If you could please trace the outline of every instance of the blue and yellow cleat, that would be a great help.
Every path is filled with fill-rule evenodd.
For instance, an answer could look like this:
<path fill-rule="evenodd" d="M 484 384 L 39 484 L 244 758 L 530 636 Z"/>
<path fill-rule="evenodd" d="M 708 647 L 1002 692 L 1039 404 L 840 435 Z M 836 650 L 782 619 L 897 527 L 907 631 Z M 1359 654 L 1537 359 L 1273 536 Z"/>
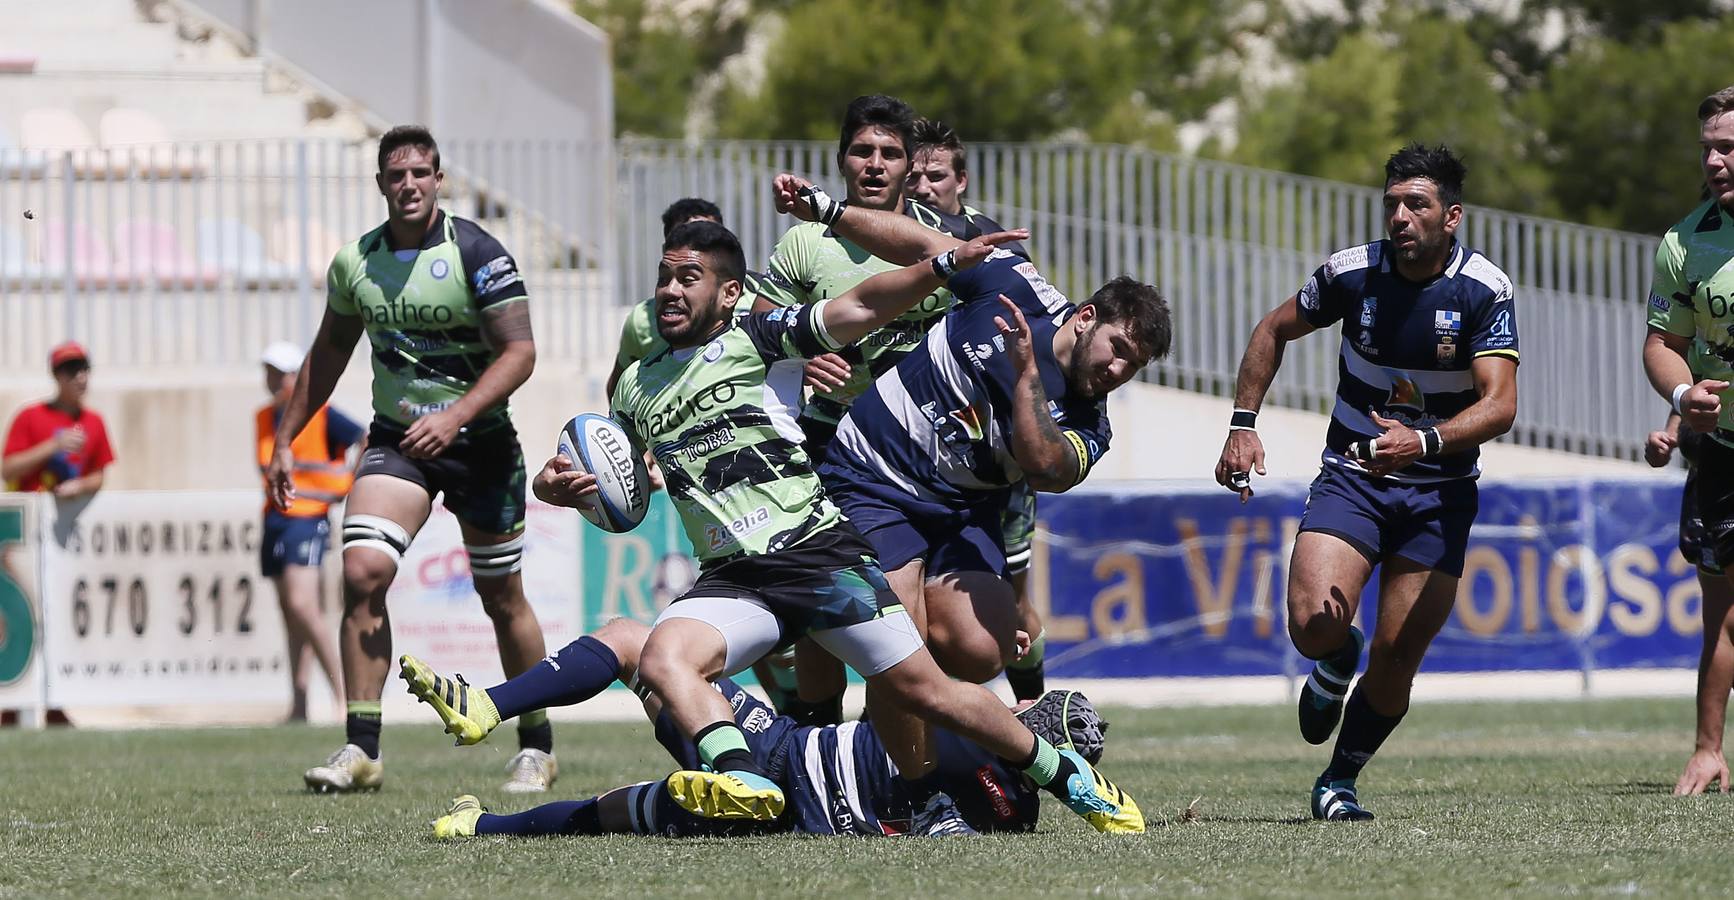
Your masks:
<path fill-rule="evenodd" d="M 1351 682 L 1358 668 L 1361 653 L 1365 644 L 1364 634 L 1358 627 L 1350 625 L 1348 642 L 1328 658 L 1318 660 L 1300 692 L 1298 703 L 1299 726 L 1303 737 L 1309 744 L 1318 745 L 1327 741 L 1340 722 Z"/>
<path fill-rule="evenodd" d="M 1063 802 L 1098 831 L 1104 833 L 1131 834 L 1143 833 L 1146 829 L 1144 817 L 1133 799 L 1097 771 L 1080 755 L 1073 750 L 1063 749 L 1059 753 L 1071 761 L 1077 771 L 1067 779 Z"/>
<path fill-rule="evenodd" d="M 678 805 L 695 815 L 710 819 L 772 821 L 781 816 L 786 806 L 785 794 L 775 783 L 762 776 L 746 772 L 712 772 L 684 770 L 669 775 L 665 783 L 668 794 Z"/>
<path fill-rule="evenodd" d="M 457 745 L 474 745 L 484 740 L 502 721 L 495 706 L 484 690 L 469 686 L 460 675 L 449 679 L 441 676 L 430 667 L 411 655 L 405 653 L 400 659 L 400 677 L 407 683 L 409 692 L 419 700 L 432 706 L 446 726 L 445 731 L 457 737 Z"/>
<path fill-rule="evenodd" d="M 1315 783 L 1311 797 L 1310 807 L 1312 815 L 1315 819 L 1326 821 L 1369 821 L 1375 818 L 1373 814 L 1359 805 L 1354 782 L 1350 780 L 1338 781 L 1327 781 L 1322 775 Z"/>
<path fill-rule="evenodd" d="M 477 822 L 485 810 L 474 795 L 466 795 L 455 798 L 450 804 L 446 813 L 433 823 L 434 837 L 440 840 L 445 840 L 475 836 Z"/>

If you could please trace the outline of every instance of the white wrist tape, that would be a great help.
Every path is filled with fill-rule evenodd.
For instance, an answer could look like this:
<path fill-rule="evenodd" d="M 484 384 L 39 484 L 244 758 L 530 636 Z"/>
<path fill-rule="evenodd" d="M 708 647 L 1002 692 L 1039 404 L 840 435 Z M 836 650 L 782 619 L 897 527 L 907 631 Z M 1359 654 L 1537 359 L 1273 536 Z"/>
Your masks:
<path fill-rule="evenodd" d="M 1673 389 L 1671 400 L 1671 405 L 1675 412 L 1683 414 L 1683 410 L 1681 405 L 1683 397 L 1691 389 L 1691 385 L 1686 383 L 1681 383 Z"/>

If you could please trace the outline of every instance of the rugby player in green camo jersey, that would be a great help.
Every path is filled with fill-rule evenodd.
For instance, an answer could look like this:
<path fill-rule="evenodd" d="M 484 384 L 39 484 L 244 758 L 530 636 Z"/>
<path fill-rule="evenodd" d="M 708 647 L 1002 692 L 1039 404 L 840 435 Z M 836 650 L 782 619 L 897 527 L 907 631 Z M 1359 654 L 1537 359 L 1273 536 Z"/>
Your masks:
<path fill-rule="evenodd" d="M 427 520 L 436 494 L 458 520 L 475 589 L 493 625 L 505 674 L 518 675 L 546 655 L 543 636 L 519 575 L 524 539 L 526 474 L 521 450 L 507 410 L 507 398 L 534 370 L 535 352 L 525 286 L 512 256 L 480 226 L 439 210 L 437 195 L 443 180 L 437 144 L 425 128 L 404 125 L 386 132 L 379 144 L 377 185 L 387 204 L 388 222 L 340 249 L 329 268 L 327 309 L 280 423 L 267 479 L 279 508 L 293 498 L 291 443 L 313 412 L 325 403 L 364 332 L 371 346 L 374 418 L 342 522 L 344 614 L 339 644 L 347 700 L 346 745 L 303 775 L 309 789 L 336 792 L 377 789 L 384 778 L 379 748 L 381 692 L 393 653 L 385 597 L 411 540 Z M 545 791 L 557 772 L 546 715 L 519 721 L 520 751 L 509 764 L 509 792 Z"/>
<path fill-rule="evenodd" d="M 632 307 L 622 327 L 619 347 L 613 368 L 606 383 L 607 393 L 611 398 L 620 377 L 627 367 L 666 346 L 655 325 L 656 298 L 653 296 Z M 793 649 L 761 660 L 753 664 L 754 676 L 779 712 L 785 711 L 796 701 Z M 691 221 L 709 221 L 725 225 L 720 209 L 711 200 L 689 197 L 675 201 L 664 210 L 661 217 L 664 239 L 676 227 Z M 734 310 L 735 319 L 743 317 L 751 312 L 762 275 L 748 271 L 744 288 Z M 653 491 L 663 488 L 661 469 L 652 454 L 646 453 L 646 465 Z"/>
<path fill-rule="evenodd" d="M 845 111 L 836 161 L 845 184 L 847 205 L 899 213 L 963 240 L 979 235 L 963 217 L 944 214 L 905 199 L 916 116 L 905 102 L 882 94 L 857 97 Z M 823 354 L 806 364 L 806 381 L 814 393 L 799 418 L 808 458 L 816 465 L 823 460 L 839 422 L 851 404 L 878 375 L 892 367 L 925 339 L 928 328 L 949 310 L 953 298 L 942 286 L 909 310 L 840 354 Z M 775 245 L 754 311 L 811 304 L 843 293 L 873 274 L 896 269 L 898 265 L 875 256 L 822 224 L 803 222 L 791 227 Z M 797 647 L 800 698 L 787 712 L 804 726 L 839 723 L 845 681 L 842 666 L 804 641 Z"/>
<path fill-rule="evenodd" d="M 1687 428 L 1702 435 L 1689 491 L 1694 489 L 1702 550 L 1696 562 L 1701 573 L 1717 569 L 1734 586 L 1734 406 L 1721 399 L 1734 377 L 1734 262 L 1734 129 L 1734 86 L 1705 98 L 1699 106 L 1702 171 L 1708 198 L 1664 235 L 1656 255 L 1648 312 L 1648 331 L 1643 353 L 1645 371 L 1655 389 L 1669 400 Z M 1698 690 L 1697 746 L 1674 790 L 1676 794 L 1697 794 L 1716 781 L 1728 792 L 1729 771 L 1722 752 L 1722 734 L 1730 684 L 1734 682 L 1734 653 L 1727 650 L 1732 623 L 1726 597 L 1705 592 L 1703 608 L 1705 636 Z"/>
<path fill-rule="evenodd" d="M 981 686 L 952 681 L 941 672 L 893 594 L 864 540 L 826 497 L 804 451 L 794 417 L 801 381 L 800 370 L 776 363 L 842 349 L 920 302 L 941 283 L 939 268 L 926 262 L 877 275 L 838 295 L 811 305 L 750 315 L 731 328 L 731 312 L 743 288 L 744 260 L 737 238 L 717 224 L 697 221 L 677 228 L 665 242 L 658 278 L 658 329 L 669 346 L 626 370 L 613 396 L 613 413 L 637 443 L 653 451 L 664 468 L 669 494 L 700 559 L 700 579 L 660 615 L 639 659 L 639 682 L 660 697 L 675 726 L 694 743 L 706 771 L 680 771 L 667 778 L 664 789 L 684 810 L 708 818 L 771 822 L 786 809 L 784 793 L 753 758 L 729 705 L 710 680 L 739 671 L 769 651 L 806 635 L 868 678 L 870 708 L 881 702 L 898 705 L 1009 760 L 1100 831 L 1141 833 L 1144 823 L 1135 803 L 1076 754 L 1040 740 Z M 597 490 L 595 479 L 556 455 L 534 479 L 536 495 L 549 503 L 584 507 Z M 953 251 L 956 267 L 968 269 L 1018 232 L 977 237 Z M 887 748 L 902 771 L 923 771 L 923 762 L 903 748 Z M 930 801 L 935 793 L 911 781 L 907 786 L 912 802 Z"/>
<path fill-rule="evenodd" d="M 1010 489 L 1002 522 L 1008 579 L 1014 593 L 1020 630 L 1032 637 L 1027 652 L 1005 664 L 1003 673 L 1017 700 L 1033 700 L 1045 694 L 1045 630 L 1041 616 L 1030 601 L 1027 590 L 1036 522 L 1036 493 L 1025 481 Z M 995 221 L 962 201 L 969 184 L 966 150 L 956 132 L 941 121 L 922 118 L 915 123 L 913 161 L 907 185 L 909 196 L 929 208 L 964 219 L 981 234 L 1003 230 Z M 929 599 L 929 622 L 955 615 L 975 616 L 974 610 L 950 609 L 937 597 Z M 940 628 L 951 627 L 942 620 Z"/>

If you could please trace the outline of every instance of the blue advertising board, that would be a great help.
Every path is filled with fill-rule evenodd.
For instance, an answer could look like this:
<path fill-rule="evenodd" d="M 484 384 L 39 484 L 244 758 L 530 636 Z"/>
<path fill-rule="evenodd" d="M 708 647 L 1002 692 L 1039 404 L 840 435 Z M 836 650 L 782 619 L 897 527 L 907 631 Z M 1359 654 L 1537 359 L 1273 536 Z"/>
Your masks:
<path fill-rule="evenodd" d="M 1306 482 L 1264 482 L 1249 505 L 1214 484 L 1189 481 L 1103 484 L 1039 498 L 1039 526 L 1029 590 L 1048 628 L 1047 672 L 1056 677 L 1154 677 L 1293 674 L 1306 671 L 1285 634 L 1289 553 L 1305 504 Z M 1569 670 L 1629 667 L 1693 667 L 1696 663 L 1701 630 L 1701 593 L 1694 572 L 1676 550 L 1680 482 L 1666 478 L 1485 481 L 1455 609 L 1429 653 L 1423 671 Z M 585 591 L 583 625 L 591 630 L 617 614 L 648 620 L 696 575 L 665 495 L 657 494 L 645 524 L 627 535 L 609 535 L 585 526 L 579 543 Z M 1359 618 L 1369 631 L 1377 616 L 1376 578 L 1364 597 Z"/>

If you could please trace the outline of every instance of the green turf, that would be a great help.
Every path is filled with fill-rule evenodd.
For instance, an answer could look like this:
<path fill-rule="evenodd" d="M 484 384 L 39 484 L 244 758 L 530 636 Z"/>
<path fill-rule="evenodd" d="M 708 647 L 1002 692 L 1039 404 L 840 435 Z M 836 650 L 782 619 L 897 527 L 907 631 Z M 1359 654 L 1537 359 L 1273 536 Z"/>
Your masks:
<path fill-rule="evenodd" d="M 498 896 L 844 895 L 1026 898 L 1031 895 L 1333 895 L 1478 897 L 1486 893 L 1548 895 L 1726 895 L 1734 886 L 1734 797 L 1671 798 L 1667 794 L 1689 748 L 1690 702 L 1645 700 L 1583 703 L 1437 704 L 1416 708 L 1362 780 L 1362 800 L 1380 816 L 1375 823 L 1326 825 L 1305 820 L 1307 791 L 1327 752 L 1298 740 L 1290 708 L 1108 710 L 1112 727 L 1105 770 L 1139 799 L 1152 825 L 1149 835 L 1129 838 L 1098 837 L 1052 801 L 1037 835 L 939 841 L 777 837 L 737 841 L 634 838 L 482 839 L 449 846 L 429 840 L 429 822 L 456 792 L 474 791 L 499 812 L 529 806 L 497 791 L 511 742 L 454 750 L 435 728 L 387 723 L 387 788 L 375 795 L 334 797 L 303 794 L 299 773 L 340 742 L 336 729 L 0 732 L 0 895 L 295 894 L 338 896 Z M 669 766 L 643 725 L 557 725 L 563 773 L 555 794 L 567 798 L 665 773 Z M 1197 819 L 1184 822 L 1180 811 L 1196 797 Z"/>

